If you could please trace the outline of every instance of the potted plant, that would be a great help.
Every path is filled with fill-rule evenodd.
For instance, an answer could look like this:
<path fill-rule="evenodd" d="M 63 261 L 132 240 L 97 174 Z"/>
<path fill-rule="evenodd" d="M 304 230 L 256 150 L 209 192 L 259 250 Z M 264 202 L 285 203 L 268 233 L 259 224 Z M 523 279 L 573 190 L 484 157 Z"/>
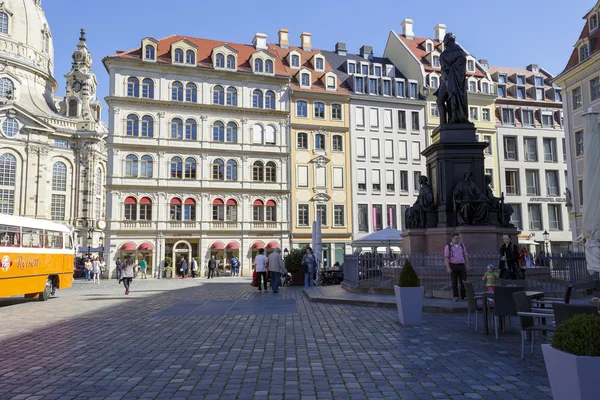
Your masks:
<path fill-rule="evenodd" d="M 167 278 L 171 278 L 173 272 L 172 261 L 171 257 L 166 256 L 164 260 L 164 264 L 165 268 L 164 267 L 166 279 Z"/>
<path fill-rule="evenodd" d="M 557 327 L 551 344 L 543 344 L 542 348 L 544 359 L 554 400 L 584 400 L 598 398 L 598 391 L 597 376 L 600 369 L 600 316 L 586 314 L 588 315 L 577 315 L 561 323 Z"/>
<path fill-rule="evenodd" d="M 421 286 L 419 278 L 410 261 L 406 259 L 400 274 L 398 285 L 394 286 L 396 300 L 398 312 L 399 322 L 403 325 L 418 325 L 421 323 L 424 292 L 424 287 Z"/>
<path fill-rule="evenodd" d="M 302 260 L 305 253 L 305 249 L 292 249 L 290 253 L 288 254 L 284 260 L 284 264 L 287 272 L 291 274 L 292 278 L 292 284 L 297 285 L 304 285 L 304 268 L 302 264 Z"/>

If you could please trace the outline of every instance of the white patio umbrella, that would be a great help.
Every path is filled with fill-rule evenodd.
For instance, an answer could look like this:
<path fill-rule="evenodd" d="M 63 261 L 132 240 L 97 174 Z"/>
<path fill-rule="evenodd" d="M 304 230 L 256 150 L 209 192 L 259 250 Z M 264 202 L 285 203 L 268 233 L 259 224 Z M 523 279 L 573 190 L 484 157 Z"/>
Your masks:
<path fill-rule="evenodd" d="M 600 203 L 598 200 L 600 196 L 600 160 L 598 156 L 600 153 L 600 112 L 594 112 L 590 107 L 587 113 L 583 114 L 585 120 L 586 128 L 584 132 L 584 140 L 585 156 L 584 154 L 583 201 L 584 206 L 583 213 L 583 236 L 586 240 L 585 244 L 587 268 L 590 273 L 595 272 L 600 272 Z"/>
<path fill-rule="evenodd" d="M 317 263 L 317 279 L 315 283 L 316 285 L 320 280 L 320 267 L 322 260 L 322 253 L 323 255 L 322 246 L 321 217 L 321 213 L 317 211 L 317 217 L 315 221 L 313 221 L 312 232 L 312 241 L 313 253 L 315 256 Z"/>

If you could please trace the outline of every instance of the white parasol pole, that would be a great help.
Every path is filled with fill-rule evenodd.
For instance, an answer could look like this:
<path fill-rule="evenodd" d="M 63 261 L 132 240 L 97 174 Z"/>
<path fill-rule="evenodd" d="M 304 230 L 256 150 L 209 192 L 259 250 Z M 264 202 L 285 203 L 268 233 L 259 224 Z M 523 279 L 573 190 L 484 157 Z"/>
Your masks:
<path fill-rule="evenodd" d="M 585 239 L 585 248 L 588 273 L 600 272 L 600 200 L 600 179 L 598 178 L 600 175 L 600 150 L 600 113 L 594 111 L 590 108 L 587 113 L 583 114 L 585 122 L 584 141 L 584 146 L 585 152 L 584 157 L 583 200 L 583 236 Z"/>

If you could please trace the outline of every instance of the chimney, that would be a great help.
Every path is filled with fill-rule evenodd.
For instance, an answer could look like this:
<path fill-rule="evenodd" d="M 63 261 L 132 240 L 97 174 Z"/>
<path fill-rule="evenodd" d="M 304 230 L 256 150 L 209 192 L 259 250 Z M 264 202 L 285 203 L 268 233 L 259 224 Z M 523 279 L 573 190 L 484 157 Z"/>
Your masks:
<path fill-rule="evenodd" d="M 371 57 L 373 53 L 373 50 L 372 46 L 363 45 L 360 49 L 360 54 L 362 57 L 367 58 L 367 59 Z"/>
<path fill-rule="evenodd" d="M 478 60 L 478 61 L 485 70 L 487 70 L 489 68 L 489 64 L 488 60 L 484 59 L 482 59 Z"/>
<path fill-rule="evenodd" d="M 531 64 L 527 66 L 526 69 L 532 72 L 539 72 L 539 65 L 537 64 Z"/>
<path fill-rule="evenodd" d="M 435 37 L 438 41 L 443 42 L 444 38 L 446 34 L 446 25 L 442 24 L 439 24 L 434 27 Z"/>
<path fill-rule="evenodd" d="M 289 30 L 287 29 L 281 28 L 278 33 L 279 41 L 279 46 L 282 48 L 289 48 Z"/>
<path fill-rule="evenodd" d="M 347 52 L 346 44 L 343 42 L 337 42 L 335 46 L 335 51 L 338 55 L 342 56 L 346 56 Z"/>
<path fill-rule="evenodd" d="M 306 51 L 310 51 L 312 50 L 311 37 L 311 33 L 307 32 L 303 32 L 300 36 L 301 42 L 301 48 Z"/>
<path fill-rule="evenodd" d="M 257 50 L 266 50 L 267 48 L 267 35 L 263 33 L 256 33 L 253 39 L 252 44 Z"/>
<path fill-rule="evenodd" d="M 408 18 L 407 18 L 403 20 L 401 24 L 402 28 L 402 34 L 408 39 L 412 39 L 414 38 L 413 25 L 413 20 Z"/>

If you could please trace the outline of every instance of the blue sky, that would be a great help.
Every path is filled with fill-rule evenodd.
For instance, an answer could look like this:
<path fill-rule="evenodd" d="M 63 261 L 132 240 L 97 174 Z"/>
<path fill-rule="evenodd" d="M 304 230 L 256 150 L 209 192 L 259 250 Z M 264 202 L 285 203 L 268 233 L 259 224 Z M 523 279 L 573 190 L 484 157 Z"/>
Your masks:
<path fill-rule="evenodd" d="M 141 38 L 151 36 L 158 39 L 174 34 L 250 44 L 256 31 L 266 33 L 269 41 L 276 42 L 279 28 L 289 28 L 291 44 L 298 45 L 300 32 L 307 31 L 312 33 L 313 47 L 332 51 L 336 42 L 346 42 L 350 52 L 357 52 L 362 45 L 372 45 L 376 54 L 382 56 L 390 29 L 401 33 L 401 21 L 405 18 L 413 18 L 415 35 L 433 37 L 433 26 L 442 22 L 456 35 L 459 42 L 478 59 L 488 59 L 491 65 L 510 67 L 523 67 L 535 62 L 555 75 L 562 71 L 584 24 L 583 15 L 594 6 L 596 0 L 510 0 L 496 1 L 455 0 L 455 9 L 448 6 L 450 2 L 441 0 L 413 1 L 306 0 L 291 2 L 278 0 L 244 1 L 171 0 L 167 2 L 158 0 L 105 0 L 101 1 L 45 0 L 43 4 L 53 37 L 55 49 L 55 73 L 60 85 L 57 95 L 64 95 L 64 75 L 70 70 L 72 53 L 77 43 L 81 26 L 86 28 L 89 47 L 94 57 L 93 67 L 100 84 L 98 92 L 102 99 L 108 95 L 108 77 L 101 61 L 104 56 L 139 46 Z M 103 115 L 106 120 L 106 106 Z"/>

